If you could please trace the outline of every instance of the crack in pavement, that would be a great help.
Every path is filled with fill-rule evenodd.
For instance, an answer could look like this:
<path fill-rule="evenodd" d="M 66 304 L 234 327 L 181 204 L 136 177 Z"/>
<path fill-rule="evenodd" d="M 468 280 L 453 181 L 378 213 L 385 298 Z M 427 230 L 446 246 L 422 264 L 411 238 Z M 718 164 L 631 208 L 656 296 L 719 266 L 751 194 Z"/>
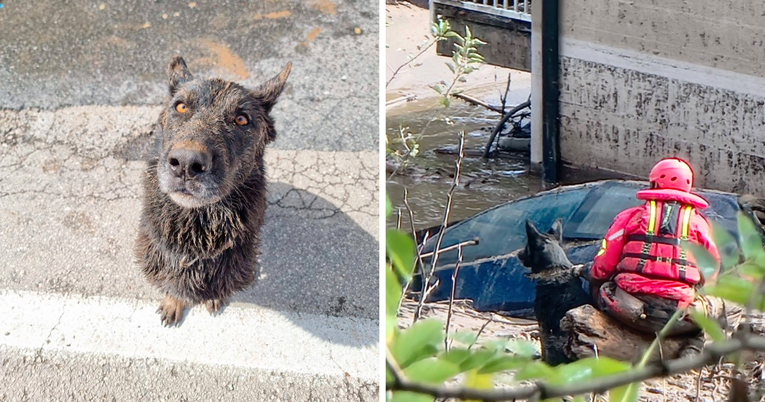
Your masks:
<path fill-rule="evenodd" d="M 35 355 L 33 363 L 43 362 L 43 358 L 42 356 L 43 350 L 46 344 L 49 343 L 51 337 L 56 328 L 59 326 L 65 313 L 66 303 L 62 304 L 62 311 L 58 318 L 57 323 L 53 326 Z M 38 360 L 39 357 L 39 362 Z"/>
<path fill-rule="evenodd" d="M 0 141 L 0 198 L 35 195 L 68 199 L 89 199 L 115 201 L 140 198 L 142 191 L 140 182 L 145 165 L 143 161 L 150 156 L 156 140 L 152 132 L 159 106 L 77 106 L 51 110 L 29 109 L 16 110 L 0 109 L 0 126 L 6 127 Z M 336 217 L 341 212 L 369 224 L 376 220 L 378 212 L 377 153 L 371 151 L 351 152 L 303 150 L 295 151 L 270 148 L 265 156 L 270 186 L 267 201 L 270 213 L 278 215 L 294 215 L 310 219 L 324 219 Z M 376 228 L 369 227 L 367 231 L 376 233 Z"/>

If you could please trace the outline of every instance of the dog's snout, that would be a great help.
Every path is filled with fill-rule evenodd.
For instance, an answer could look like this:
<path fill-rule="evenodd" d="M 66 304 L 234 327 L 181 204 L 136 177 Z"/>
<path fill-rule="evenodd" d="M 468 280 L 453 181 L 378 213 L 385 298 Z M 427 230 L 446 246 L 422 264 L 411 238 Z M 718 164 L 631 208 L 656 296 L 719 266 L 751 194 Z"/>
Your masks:
<path fill-rule="evenodd" d="M 172 173 L 177 177 L 189 179 L 203 174 L 209 171 L 211 166 L 211 157 L 210 153 L 198 147 L 175 147 L 168 155 L 167 162 Z"/>

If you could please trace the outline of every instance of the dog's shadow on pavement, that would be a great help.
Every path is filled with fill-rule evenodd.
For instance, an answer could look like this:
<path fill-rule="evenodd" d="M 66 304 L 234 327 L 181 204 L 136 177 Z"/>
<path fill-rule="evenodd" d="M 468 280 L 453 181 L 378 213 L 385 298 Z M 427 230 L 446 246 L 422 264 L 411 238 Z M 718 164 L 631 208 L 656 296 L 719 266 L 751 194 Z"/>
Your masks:
<path fill-rule="evenodd" d="M 364 346 L 376 343 L 379 306 L 378 240 L 326 199 L 286 183 L 269 183 L 268 206 L 264 225 L 261 230 L 260 256 L 258 266 L 258 278 L 252 286 L 232 298 L 232 302 L 244 302 L 284 312 L 286 317 L 299 317 L 304 314 L 344 317 L 359 323 L 359 328 L 370 328 L 370 323 L 376 324 L 372 333 L 358 332 L 343 337 L 329 336 L 335 330 L 328 328 L 305 327 L 311 320 L 295 319 L 295 325 L 303 325 L 305 330 L 316 336 L 333 342 L 355 346 Z M 376 223 L 371 230 L 377 231 Z"/>

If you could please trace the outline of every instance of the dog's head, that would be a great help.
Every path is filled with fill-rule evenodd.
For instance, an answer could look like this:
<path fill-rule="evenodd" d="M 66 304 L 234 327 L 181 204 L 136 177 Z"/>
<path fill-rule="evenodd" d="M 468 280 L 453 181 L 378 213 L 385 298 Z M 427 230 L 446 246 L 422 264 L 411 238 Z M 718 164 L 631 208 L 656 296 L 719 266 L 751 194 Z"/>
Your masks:
<path fill-rule="evenodd" d="M 177 204 L 186 208 L 195 208 L 214 203 L 224 198 L 247 179 L 262 161 L 265 146 L 276 138 L 274 123 L 269 114 L 283 89 L 291 68 L 291 63 L 287 64 L 281 73 L 253 90 L 223 79 L 198 79 L 193 76 L 180 56 L 175 56 L 170 64 L 168 71 L 171 100 L 161 115 L 162 144 L 157 166 L 160 190 L 165 193 Z"/>
<path fill-rule="evenodd" d="M 521 263 L 526 267 L 531 269 L 532 273 L 539 273 L 554 267 L 561 267 L 570 268 L 572 265 L 561 246 L 563 230 L 561 219 L 557 219 L 553 224 L 550 232 L 546 234 L 540 233 L 532 223 L 528 219 L 526 223 L 527 243 L 525 248 L 519 252 L 518 257 Z"/>

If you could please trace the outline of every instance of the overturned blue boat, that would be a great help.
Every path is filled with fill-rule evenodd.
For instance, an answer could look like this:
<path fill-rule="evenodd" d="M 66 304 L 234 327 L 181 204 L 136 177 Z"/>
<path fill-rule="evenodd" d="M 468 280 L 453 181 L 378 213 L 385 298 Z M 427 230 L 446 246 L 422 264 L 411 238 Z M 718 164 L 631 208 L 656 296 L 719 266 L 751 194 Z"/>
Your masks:
<path fill-rule="evenodd" d="M 548 231 L 557 217 L 563 219 L 565 252 L 573 264 L 581 264 L 591 261 L 597 253 L 601 239 L 617 214 L 623 210 L 643 203 L 635 197 L 637 191 L 648 187 L 648 182 L 607 180 L 578 185 L 564 186 L 494 207 L 450 226 L 445 230 L 441 249 L 477 238 L 480 244 L 463 248 L 463 259 L 456 282 L 455 298 L 472 300 L 474 308 L 479 311 L 491 311 L 514 317 L 533 318 L 534 282 L 524 275 L 528 272 L 516 255 L 526 244 L 525 221 L 530 219 L 539 230 Z M 740 209 L 753 218 L 752 210 L 740 205 L 736 194 L 707 190 L 694 191 L 707 200 L 710 206 L 700 212 L 711 222 L 724 228 L 737 239 L 737 214 Z M 433 276 L 440 284 L 428 297 L 428 302 L 448 299 L 451 292 L 453 275 L 458 256 L 457 249 L 441 253 Z M 423 253 L 433 252 L 437 236 L 432 236 L 424 246 Z M 420 278 L 416 277 L 411 289 L 420 289 Z M 431 262 L 429 257 L 423 261 L 428 267 Z"/>

